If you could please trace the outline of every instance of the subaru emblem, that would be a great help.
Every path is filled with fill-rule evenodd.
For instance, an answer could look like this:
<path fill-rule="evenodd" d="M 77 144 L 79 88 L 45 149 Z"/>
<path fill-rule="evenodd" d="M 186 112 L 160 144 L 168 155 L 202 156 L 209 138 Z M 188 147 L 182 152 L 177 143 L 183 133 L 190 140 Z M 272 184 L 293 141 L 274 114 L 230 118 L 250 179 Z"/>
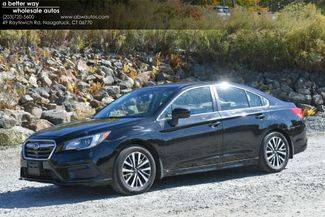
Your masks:
<path fill-rule="evenodd" d="M 38 150 L 40 147 L 41 146 L 37 143 L 32 143 L 28 144 L 28 147 L 34 150 Z"/>

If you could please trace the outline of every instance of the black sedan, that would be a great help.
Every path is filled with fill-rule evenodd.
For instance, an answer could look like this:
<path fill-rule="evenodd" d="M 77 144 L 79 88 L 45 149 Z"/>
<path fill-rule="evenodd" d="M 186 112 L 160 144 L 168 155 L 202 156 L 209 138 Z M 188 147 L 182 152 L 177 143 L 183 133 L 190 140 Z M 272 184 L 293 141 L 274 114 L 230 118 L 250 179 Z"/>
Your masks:
<path fill-rule="evenodd" d="M 307 140 L 302 110 L 291 103 L 282 101 L 255 89 L 242 85 L 223 82 L 170 84 L 139 89 L 123 96 L 101 110 L 90 120 L 59 125 L 36 133 L 27 139 L 22 149 L 21 168 L 21 179 L 40 182 L 53 183 L 60 186 L 77 185 L 110 185 L 117 191 L 123 194 L 136 194 L 148 191 L 156 179 L 169 176 L 250 165 L 259 165 L 261 169 L 267 172 L 279 172 L 285 168 L 289 160 L 293 155 L 306 150 Z"/>

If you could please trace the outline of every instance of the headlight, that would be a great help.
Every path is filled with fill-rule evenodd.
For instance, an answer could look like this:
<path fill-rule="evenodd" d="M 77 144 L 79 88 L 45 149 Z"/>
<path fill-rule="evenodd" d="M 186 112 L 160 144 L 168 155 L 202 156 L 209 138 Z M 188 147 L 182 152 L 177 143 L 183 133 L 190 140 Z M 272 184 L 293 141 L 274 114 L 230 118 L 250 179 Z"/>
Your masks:
<path fill-rule="evenodd" d="M 87 149 L 95 146 L 99 144 L 107 138 L 109 137 L 110 131 L 108 132 L 106 132 L 93 135 L 75 139 L 65 142 L 63 147 L 65 151 L 66 150 L 76 150 Z"/>

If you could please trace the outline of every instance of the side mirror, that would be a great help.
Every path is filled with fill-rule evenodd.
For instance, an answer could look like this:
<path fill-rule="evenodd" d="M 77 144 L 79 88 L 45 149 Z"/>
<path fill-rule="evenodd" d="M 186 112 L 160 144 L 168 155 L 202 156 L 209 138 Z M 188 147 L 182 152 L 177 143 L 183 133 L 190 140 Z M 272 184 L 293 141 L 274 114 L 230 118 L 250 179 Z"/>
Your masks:
<path fill-rule="evenodd" d="M 171 126 L 175 126 L 179 123 L 178 122 L 179 119 L 188 118 L 190 117 L 190 111 L 187 109 L 180 108 L 176 108 L 172 110 L 172 119 L 168 121 Z"/>
<path fill-rule="evenodd" d="M 190 117 L 190 111 L 187 109 L 179 108 L 175 108 L 174 110 L 173 108 L 172 115 L 172 119 L 190 118 L 188 117 Z"/>

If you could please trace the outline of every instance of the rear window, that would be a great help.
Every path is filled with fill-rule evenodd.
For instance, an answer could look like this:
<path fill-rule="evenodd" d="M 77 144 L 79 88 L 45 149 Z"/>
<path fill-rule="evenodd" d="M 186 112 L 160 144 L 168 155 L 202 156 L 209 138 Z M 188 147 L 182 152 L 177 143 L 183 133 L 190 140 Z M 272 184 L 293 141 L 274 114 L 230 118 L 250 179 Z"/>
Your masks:
<path fill-rule="evenodd" d="M 263 106 L 263 102 L 261 97 L 257 95 L 250 92 L 247 92 L 247 95 L 249 102 L 250 107 L 259 107 Z"/>

